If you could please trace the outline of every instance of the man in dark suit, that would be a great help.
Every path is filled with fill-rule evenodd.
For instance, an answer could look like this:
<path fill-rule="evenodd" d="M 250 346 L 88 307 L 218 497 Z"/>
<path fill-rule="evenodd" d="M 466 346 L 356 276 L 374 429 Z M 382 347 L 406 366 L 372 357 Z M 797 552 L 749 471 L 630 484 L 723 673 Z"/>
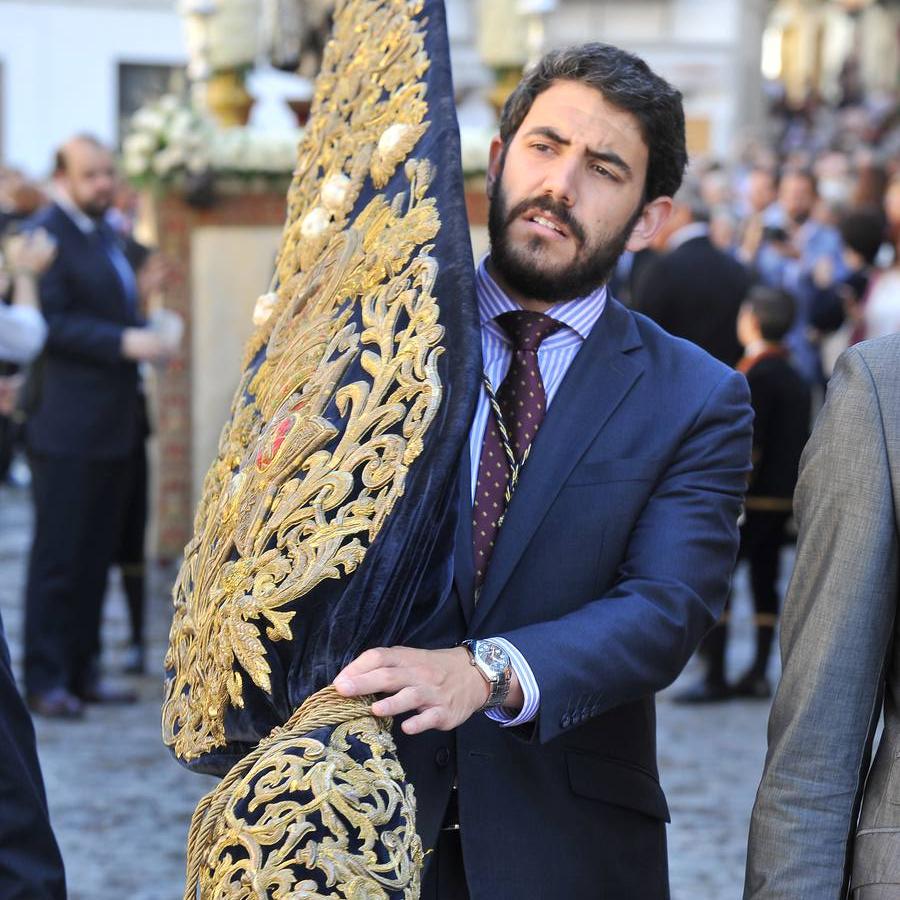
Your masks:
<path fill-rule="evenodd" d="M 436 608 L 414 607 L 401 646 L 366 651 L 339 674 L 334 685 L 344 695 L 382 694 L 372 712 L 399 717 L 395 732 L 399 757 L 416 791 L 418 832 L 429 849 L 422 898 L 590 898 L 659 900 L 668 896 L 665 826 L 668 813 L 656 766 L 654 694 L 674 679 L 723 607 L 737 547 L 737 518 L 750 457 L 751 415 L 745 379 L 688 342 L 676 339 L 609 297 L 604 285 L 621 251 L 645 248 L 666 219 L 686 161 L 681 95 L 633 55 L 595 44 L 551 53 L 529 73 L 508 101 L 491 152 L 489 174 L 491 252 L 477 274 L 485 383 L 460 471 L 460 509 L 453 588 Z"/>
<path fill-rule="evenodd" d="M 41 304 L 49 330 L 26 432 L 32 468 L 36 519 L 26 594 L 25 675 L 27 701 L 34 712 L 50 716 L 75 717 L 81 714 L 83 702 L 122 702 L 132 696 L 100 682 L 98 669 L 100 617 L 108 570 L 116 546 L 135 456 L 147 432 L 137 363 L 163 360 L 169 352 L 163 340 L 144 325 L 138 309 L 142 287 L 104 217 L 112 200 L 115 175 L 112 154 L 93 138 L 83 136 L 72 139 L 58 152 L 54 181 L 56 201 L 33 220 L 55 238 L 58 248 L 57 258 L 41 280 Z"/>
<path fill-rule="evenodd" d="M 709 213 L 698 193 L 686 185 L 673 200 L 672 213 L 654 242 L 662 252 L 645 267 L 633 290 L 632 307 L 650 317 L 671 334 L 690 340 L 727 365 L 735 366 L 743 352 L 736 335 L 738 311 L 751 282 L 748 271 L 730 255 L 715 247 L 709 237 Z"/>
<path fill-rule="evenodd" d="M 792 296 L 785 291 L 759 286 L 750 290 L 739 314 L 737 332 L 745 352 L 737 367 L 747 378 L 754 414 L 753 443 L 753 469 L 749 481 L 742 524 L 739 556 L 748 563 L 756 632 L 755 655 L 750 667 L 732 684 L 725 677 L 729 612 L 707 635 L 702 645 L 707 668 L 702 679 L 675 698 L 678 702 L 695 703 L 717 702 L 736 697 L 765 700 L 771 696 L 771 687 L 766 675 L 778 616 L 781 547 L 787 542 L 786 526 L 790 517 L 801 454 L 808 438 L 812 406 L 809 386 L 790 362 L 790 352 L 783 340 L 793 325 L 796 305 Z"/>

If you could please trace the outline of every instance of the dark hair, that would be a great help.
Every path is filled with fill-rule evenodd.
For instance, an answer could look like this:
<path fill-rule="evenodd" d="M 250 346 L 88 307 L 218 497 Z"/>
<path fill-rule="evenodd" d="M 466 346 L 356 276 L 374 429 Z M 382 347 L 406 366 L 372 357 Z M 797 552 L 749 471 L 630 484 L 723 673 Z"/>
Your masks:
<path fill-rule="evenodd" d="M 863 257 L 867 264 L 872 264 L 884 240 L 886 223 L 883 214 L 879 209 L 872 207 L 866 207 L 849 211 L 842 216 L 838 224 L 838 229 L 845 245 Z"/>
<path fill-rule="evenodd" d="M 799 177 L 805 179 L 811 186 L 814 194 L 818 196 L 818 181 L 816 176 L 812 170 L 801 166 L 789 165 L 784 168 L 779 174 L 778 183 L 779 187 L 786 178 L 791 177 Z"/>
<path fill-rule="evenodd" d="M 780 342 L 789 331 L 795 320 L 796 304 L 791 294 L 784 290 L 762 286 L 756 286 L 749 291 L 744 301 L 757 320 L 763 339 L 770 342 Z"/>
<path fill-rule="evenodd" d="M 54 157 L 53 174 L 55 176 L 61 175 L 67 172 L 69 163 L 68 156 L 68 149 L 72 143 L 77 142 L 85 143 L 97 149 L 108 150 L 105 144 L 93 135 L 86 133 L 80 133 L 75 135 L 67 141 L 55 151 Z"/>
<path fill-rule="evenodd" d="M 549 52 L 525 75 L 504 105 L 500 119 L 500 136 L 506 148 L 529 111 L 536 97 L 558 81 L 576 81 L 598 90 L 609 103 L 631 114 L 638 120 L 643 140 L 648 149 L 648 164 L 644 195 L 645 203 L 657 197 L 674 195 L 680 186 L 687 161 L 684 114 L 681 93 L 652 71 L 641 58 L 613 46 L 596 42 Z"/>

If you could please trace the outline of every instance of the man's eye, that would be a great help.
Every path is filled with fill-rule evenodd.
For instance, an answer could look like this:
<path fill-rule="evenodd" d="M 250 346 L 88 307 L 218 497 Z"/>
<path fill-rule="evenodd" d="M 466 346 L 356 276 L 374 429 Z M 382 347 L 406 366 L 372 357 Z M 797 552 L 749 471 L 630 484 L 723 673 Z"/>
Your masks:
<path fill-rule="evenodd" d="M 615 180 L 615 175 L 609 170 L 605 167 L 601 165 L 596 164 L 591 167 L 593 172 L 607 178 Z"/>
<path fill-rule="evenodd" d="M 531 146 L 539 152 L 543 153 L 544 152 L 548 152 L 552 149 L 550 146 L 544 143 L 536 143 Z"/>

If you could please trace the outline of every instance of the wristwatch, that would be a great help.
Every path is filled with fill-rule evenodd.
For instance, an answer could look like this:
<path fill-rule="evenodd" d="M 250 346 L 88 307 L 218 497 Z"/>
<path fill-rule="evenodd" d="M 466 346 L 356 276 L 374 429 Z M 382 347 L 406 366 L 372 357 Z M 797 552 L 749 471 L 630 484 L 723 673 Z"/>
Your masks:
<path fill-rule="evenodd" d="M 469 652 L 471 664 L 477 668 L 490 687 L 490 692 L 487 700 L 480 709 L 480 711 L 502 706 L 506 700 L 509 692 L 512 673 L 512 669 L 509 655 L 502 646 L 492 640 L 465 640 L 460 644 Z"/>

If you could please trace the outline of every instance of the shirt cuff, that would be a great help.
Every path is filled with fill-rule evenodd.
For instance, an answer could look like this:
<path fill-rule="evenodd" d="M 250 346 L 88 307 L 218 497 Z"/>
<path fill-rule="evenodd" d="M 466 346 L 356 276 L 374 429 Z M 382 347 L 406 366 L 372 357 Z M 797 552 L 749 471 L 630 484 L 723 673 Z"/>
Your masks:
<path fill-rule="evenodd" d="M 498 707 L 484 711 L 485 715 L 491 719 L 500 723 L 502 727 L 514 727 L 533 721 L 536 717 L 539 709 L 540 699 L 540 690 L 531 668 L 519 650 L 510 642 L 504 638 L 494 637 L 488 639 L 503 648 L 509 654 L 511 666 L 517 677 L 523 692 L 524 700 L 522 708 L 518 713 L 511 712 L 502 707 Z"/>

